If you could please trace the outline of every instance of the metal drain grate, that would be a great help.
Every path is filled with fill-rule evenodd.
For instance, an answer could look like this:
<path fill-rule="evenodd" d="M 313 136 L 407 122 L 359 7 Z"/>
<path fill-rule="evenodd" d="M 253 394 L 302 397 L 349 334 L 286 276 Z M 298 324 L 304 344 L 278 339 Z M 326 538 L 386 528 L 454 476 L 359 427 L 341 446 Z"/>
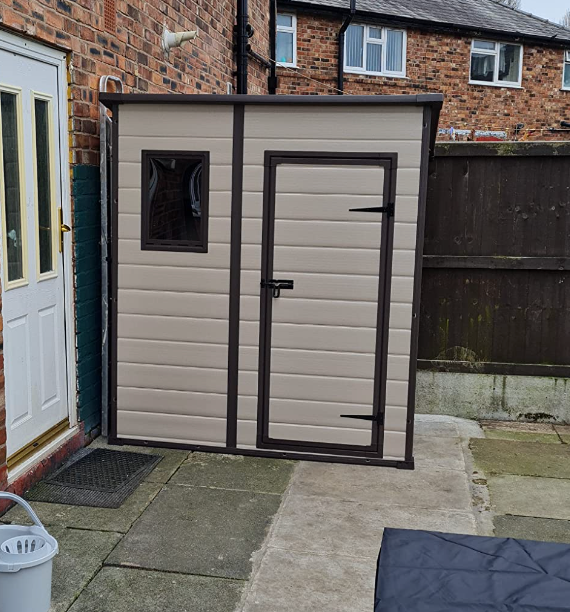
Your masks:
<path fill-rule="evenodd" d="M 39 483 L 24 496 L 30 501 L 67 504 L 72 505 L 113 508 L 118 508 L 129 495 L 133 492 L 163 457 L 155 455 L 103 449 L 82 449 L 71 458 L 66 464 L 47 479 Z"/>
<path fill-rule="evenodd" d="M 106 449 L 96 449 L 64 469 L 58 471 L 44 482 L 68 487 L 110 492 L 115 491 L 126 484 L 142 470 L 156 463 L 156 456 L 137 453 L 118 451 L 113 451 Z"/>

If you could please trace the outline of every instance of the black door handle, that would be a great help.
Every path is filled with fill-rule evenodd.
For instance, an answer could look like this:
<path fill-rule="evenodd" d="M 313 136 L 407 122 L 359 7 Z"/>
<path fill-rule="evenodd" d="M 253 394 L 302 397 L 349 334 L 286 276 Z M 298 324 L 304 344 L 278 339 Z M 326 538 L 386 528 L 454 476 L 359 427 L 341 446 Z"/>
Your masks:
<path fill-rule="evenodd" d="M 280 297 L 281 289 L 294 290 L 294 280 L 287 280 L 271 279 L 269 280 L 261 280 L 261 288 L 272 288 L 272 297 L 276 298 Z"/>

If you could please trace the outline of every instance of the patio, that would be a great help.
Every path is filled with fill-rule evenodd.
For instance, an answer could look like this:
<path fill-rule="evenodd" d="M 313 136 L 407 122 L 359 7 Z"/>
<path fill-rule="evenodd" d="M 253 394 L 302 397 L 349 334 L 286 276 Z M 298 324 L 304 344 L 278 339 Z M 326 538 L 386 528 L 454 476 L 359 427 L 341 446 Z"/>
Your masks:
<path fill-rule="evenodd" d="M 570 537 L 568 508 L 563 501 L 570 483 L 569 463 L 559 459 L 568 458 L 567 431 L 549 426 L 536 433 L 520 426 L 499 428 L 450 417 L 417 417 L 416 471 L 407 471 L 366 466 L 289 461 L 142 448 L 136 451 L 163 454 L 163 460 L 125 503 L 117 510 L 35 503 L 34 507 L 51 533 L 58 539 L 61 551 L 55 562 L 53 612 L 145 612 L 159 609 L 164 612 L 276 612 L 286 611 L 368 612 L 372 609 L 375 565 L 384 526 L 486 535 L 510 535 L 563 540 Z M 25 517 L 15 508 L 0 520 L 20 523 Z M 504 460 L 518 453 L 533 457 L 527 464 Z M 540 498 L 546 491 L 550 497 L 546 505 Z M 540 492 L 529 501 L 529 490 Z"/>

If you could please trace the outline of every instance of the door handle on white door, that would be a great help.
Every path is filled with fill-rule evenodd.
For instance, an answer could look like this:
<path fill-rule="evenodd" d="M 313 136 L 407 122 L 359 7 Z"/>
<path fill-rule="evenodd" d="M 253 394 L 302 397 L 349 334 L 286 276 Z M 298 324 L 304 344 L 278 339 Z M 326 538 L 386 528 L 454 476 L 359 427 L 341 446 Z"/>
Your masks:
<path fill-rule="evenodd" d="M 63 213 L 61 208 L 59 208 L 59 221 L 60 231 L 59 250 L 61 254 L 63 251 L 63 234 L 71 231 L 71 227 L 63 222 Z"/>

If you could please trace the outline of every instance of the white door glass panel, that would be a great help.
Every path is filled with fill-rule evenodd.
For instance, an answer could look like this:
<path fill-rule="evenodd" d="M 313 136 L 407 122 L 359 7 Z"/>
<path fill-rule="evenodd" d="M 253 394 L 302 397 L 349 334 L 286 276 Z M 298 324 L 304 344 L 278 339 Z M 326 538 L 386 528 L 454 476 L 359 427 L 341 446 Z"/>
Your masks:
<path fill-rule="evenodd" d="M 3 228 L 4 276 L 4 283 L 6 287 L 15 282 L 25 280 L 27 269 L 24 261 L 25 251 L 23 242 L 25 229 L 24 188 L 21 164 L 22 146 L 21 138 L 22 132 L 22 119 L 21 92 L 14 90 L 0 90 L 0 114 L 1 156 L 2 162 L 0 182 L 2 204 Z"/>

